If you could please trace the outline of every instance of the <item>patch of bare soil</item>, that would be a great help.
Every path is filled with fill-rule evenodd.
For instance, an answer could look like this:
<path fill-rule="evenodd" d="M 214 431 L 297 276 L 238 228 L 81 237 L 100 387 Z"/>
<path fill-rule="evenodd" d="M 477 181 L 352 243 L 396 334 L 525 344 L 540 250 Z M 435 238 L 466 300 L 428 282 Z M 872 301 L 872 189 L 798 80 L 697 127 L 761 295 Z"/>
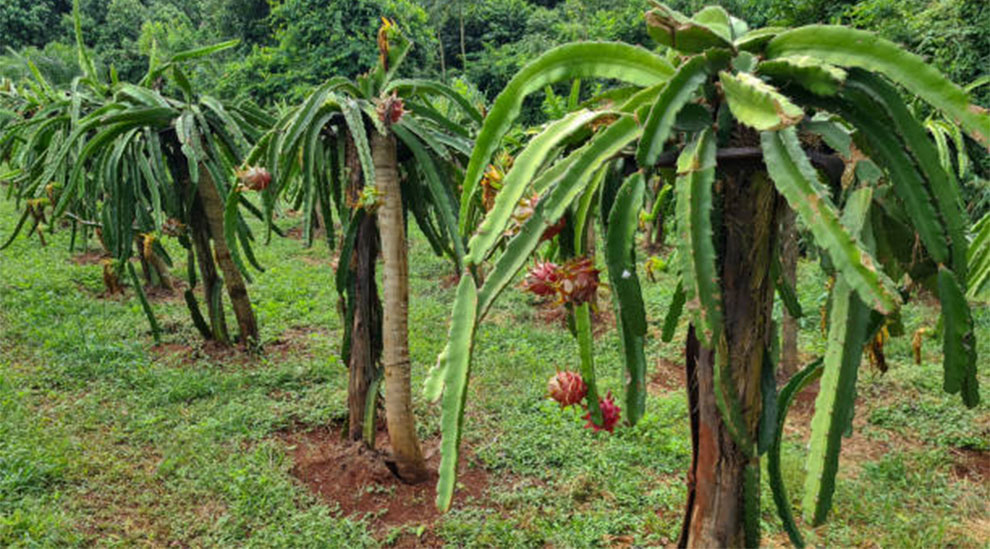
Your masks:
<path fill-rule="evenodd" d="M 869 428 L 867 419 L 870 411 L 870 402 L 880 402 L 884 397 L 883 393 L 869 394 L 859 394 L 856 400 L 851 436 L 842 438 L 841 449 L 841 459 L 844 467 L 848 466 L 848 470 L 854 475 L 858 474 L 863 463 L 878 461 L 893 450 L 919 446 L 919 442 L 890 431 L 881 439 L 868 435 Z M 820 383 L 817 380 L 796 396 L 788 412 L 788 416 L 784 432 L 807 442 L 810 436 L 811 424 L 814 413 L 815 402 L 820 390 Z"/>
<path fill-rule="evenodd" d="M 990 452 L 983 450 L 955 448 L 951 450 L 954 459 L 953 474 L 960 479 L 967 479 L 977 483 L 990 482 Z"/>
<path fill-rule="evenodd" d="M 285 231 L 286 237 L 295 240 L 301 240 L 303 237 L 303 231 L 301 226 L 295 226 Z"/>
<path fill-rule="evenodd" d="M 661 357 L 656 362 L 654 373 L 650 378 L 647 387 L 648 392 L 655 395 L 663 393 L 681 391 L 685 390 L 686 384 L 686 373 L 683 365 L 666 359 Z"/>
<path fill-rule="evenodd" d="M 299 256 L 300 260 L 309 265 L 320 267 L 324 267 L 329 266 L 334 272 L 337 269 L 339 260 L 339 254 L 335 254 L 331 256 L 321 255 L 303 255 Z"/>
<path fill-rule="evenodd" d="M 536 317 L 545 325 L 556 325 L 566 330 L 568 314 L 567 310 L 563 305 L 559 305 L 552 301 L 542 301 L 535 304 L 537 308 Z M 593 337 L 597 338 L 615 328 L 616 322 L 614 313 L 605 300 L 599 298 L 599 307 L 592 312 L 592 329 Z"/>
<path fill-rule="evenodd" d="M 92 265 L 99 264 L 104 259 L 110 258 L 109 254 L 103 250 L 88 250 L 70 257 L 69 261 L 76 265 Z"/>
<path fill-rule="evenodd" d="M 260 351 L 252 351 L 241 345 L 226 345 L 213 341 L 199 341 L 194 343 L 182 342 L 167 342 L 151 347 L 152 354 L 161 360 L 176 362 L 187 367 L 201 360 L 208 360 L 213 363 L 227 365 L 248 366 L 257 365 L 265 359 L 272 361 L 278 361 L 290 356 L 308 356 L 310 346 L 309 335 L 316 332 L 326 335 L 326 330 L 318 328 L 294 327 L 283 332 L 279 338 L 265 344 Z"/>
<path fill-rule="evenodd" d="M 180 278 L 172 277 L 173 289 L 170 289 L 152 284 L 145 284 L 144 291 L 147 298 L 151 303 L 166 302 L 175 302 L 184 300 L 183 293 L 188 285 L 185 281 Z"/>
<path fill-rule="evenodd" d="M 392 528 L 406 526 L 409 530 L 392 545 L 398 547 L 441 547 L 444 543 L 433 533 L 433 525 L 440 515 L 435 506 L 436 471 L 440 460 L 439 437 L 424 441 L 423 447 L 430 473 L 427 481 L 414 485 L 403 483 L 390 470 L 388 435 L 380 426 L 375 450 L 367 449 L 362 443 L 346 440 L 341 437 L 342 427 L 299 432 L 286 432 L 281 435 L 282 440 L 287 444 L 294 463 L 291 473 L 310 490 L 328 503 L 339 505 L 343 515 L 367 519 L 375 536 L 382 539 Z M 468 459 L 462 457 L 457 489 L 454 496 L 454 505 L 462 504 L 469 499 L 481 499 L 489 483 L 488 475 L 483 469 L 471 465 Z M 412 531 L 422 528 L 422 535 L 416 536 Z"/>

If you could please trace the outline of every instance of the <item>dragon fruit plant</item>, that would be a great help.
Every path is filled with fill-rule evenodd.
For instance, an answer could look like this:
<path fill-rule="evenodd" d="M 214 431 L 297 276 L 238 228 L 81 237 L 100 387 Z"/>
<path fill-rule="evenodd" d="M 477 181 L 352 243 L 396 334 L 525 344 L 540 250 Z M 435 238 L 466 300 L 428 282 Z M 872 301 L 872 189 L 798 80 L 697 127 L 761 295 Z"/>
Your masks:
<path fill-rule="evenodd" d="M 648 32 L 666 54 L 623 43 L 579 42 L 549 50 L 519 71 L 499 94 L 485 118 L 462 181 L 461 235 L 470 236 L 453 313 L 450 335 L 429 395 L 443 398 L 443 442 L 437 504 L 445 510 L 452 499 L 475 329 L 498 296 L 538 249 L 545 229 L 567 217 L 573 244 L 566 257 L 585 255 L 588 220 L 598 220 L 626 365 L 625 413 L 632 425 L 643 415 L 645 308 L 636 272 L 634 239 L 646 186 L 660 170 L 674 169 L 673 193 L 679 282 L 663 325 L 675 327 L 683 310 L 689 318 L 684 351 L 693 452 L 680 546 L 694 547 L 760 546 L 762 457 L 780 519 L 794 545 L 804 545 L 780 471 L 781 434 L 789 404 L 801 389 L 819 378 L 801 507 L 807 525 L 823 524 L 831 507 L 844 432 L 853 424 L 857 374 L 865 346 L 904 303 L 906 279 L 926 288 L 941 301 L 944 389 L 972 408 L 980 401 L 973 319 L 967 299 L 969 221 L 955 176 L 939 163 L 939 153 L 910 104 L 925 102 L 982 146 L 990 146 L 990 113 L 921 58 L 869 32 L 835 25 L 754 29 L 716 5 L 688 16 L 659 3 L 644 16 Z M 795 317 L 801 313 L 780 270 L 780 221 L 792 211 L 809 232 L 808 244 L 819 248 L 823 271 L 833 277 L 824 356 L 805 367 L 777 391 L 773 312 L 776 294 Z M 518 153 L 490 210 L 482 211 L 478 182 L 517 119 L 528 96 L 558 82 L 594 78 L 619 80 L 623 85 L 544 125 Z M 602 427 L 612 408 L 595 394 L 586 303 L 574 308 L 590 420 Z M 513 237 L 503 236 L 519 199 L 536 191 L 543 197 Z M 473 231 L 476 214 L 485 218 Z"/>

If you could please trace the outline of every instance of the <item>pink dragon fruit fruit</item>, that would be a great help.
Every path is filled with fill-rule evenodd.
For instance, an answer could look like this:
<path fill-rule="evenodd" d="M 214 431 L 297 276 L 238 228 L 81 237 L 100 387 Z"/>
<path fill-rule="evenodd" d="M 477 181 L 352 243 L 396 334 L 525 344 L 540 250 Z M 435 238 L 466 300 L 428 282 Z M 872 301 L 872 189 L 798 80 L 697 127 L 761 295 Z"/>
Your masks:
<path fill-rule="evenodd" d="M 397 123 L 407 111 L 404 107 L 404 101 L 398 96 L 397 91 L 393 91 L 391 95 L 386 96 L 378 101 L 376 107 L 376 111 L 380 121 L 388 125 L 392 125 Z"/>
<path fill-rule="evenodd" d="M 620 418 L 621 410 L 615 403 L 610 390 L 604 398 L 599 397 L 599 404 L 602 414 L 603 421 L 601 425 L 597 425 L 592 421 L 590 411 L 582 417 L 588 421 L 585 427 L 592 429 L 596 432 L 603 430 L 612 433 Z"/>
<path fill-rule="evenodd" d="M 594 301 L 599 283 L 599 270 L 595 269 L 591 258 L 573 258 L 563 265 L 559 270 L 560 283 L 557 285 L 563 301 L 577 305 Z"/>
<path fill-rule="evenodd" d="M 523 284 L 524 289 L 539 296 L 549 296 L 555 294 L 557 290 L 556 286 L 559 280 L 559 267 L 551 262 L 548 261 L 544 262 L 537 262 L 534 267 L 527 275 Z"/>
<path fill-rule="evenodd" d="M 558 371 L 548 382 L 548 392 L 550 397 L 565 407 L 576 404 L 584 399 L 588 390 L 587 386 L 579 373 L 570 371 Z"/>
<path fill-rule="evenodd" d="M 236 170 L 236 174 L 242 184 L 248 189 L 258 191 L 264 190 L 270 184 L 272 177 L 270 173 L 265 168 L 256 166 L 250 166 L 243 170 Z"/>

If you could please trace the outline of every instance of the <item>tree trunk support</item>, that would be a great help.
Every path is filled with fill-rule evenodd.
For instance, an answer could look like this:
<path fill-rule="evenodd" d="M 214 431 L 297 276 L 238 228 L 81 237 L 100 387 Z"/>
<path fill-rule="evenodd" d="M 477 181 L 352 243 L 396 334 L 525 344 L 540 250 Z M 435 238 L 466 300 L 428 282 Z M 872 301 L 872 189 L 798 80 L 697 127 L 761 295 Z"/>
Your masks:
<path fill-rule="evenodd" d="M 383 341 L 386 417 L 397 473 L 402 480 L 412 483 L 424 481 L 428 473 L 416 432 L 411 397 L 411 365 L 408 346 L 408 267 L 402 199 L 397 168 L 396 144 L 393 136 L 371 131 L 371 145 L 377 186 L 382 198 L 378 213 L 378 219 L 383 259 L 384 312 L 383 323 Z"/>
<path fill-rule="evenodd" d="M 762 406 L 760 384 L 764 355 L 770 345 L 774 285 L 769 273 L 770 255 L 775 238 L 776 199 L 773 188 L 763 172 L 738 172 L 722 179 L 722 228 L 716 230 L 716 241 L 720 254 L 720 282 L 723 294 L 724 331 L 735 389 L 750 438 L 755 443 Z M 758 540 L 759 508 L 759 457 L 750 457 L 733 440 L 716 405 L 714 373 L 716 353 L 699 345 L 692 328 L 686 344 L 686 368 L 692 432 L 693 460 L 688 476 L 688 502 L 679 547 L 741 547 L 754 544 L 754 535 Z M 747 518 L 756 530 L 746 531 Z"/>
<path fill-rule="evenodd" d="M 224 235 L 224 203 L 208 170 L 201 164 L 200 169 L 201 178 L 197 191 L 205 213 L 209 231 L 212 238 L 217 263 L 223 272 L 228 296 L 235 313 L 242 342 L 249 346 L 258 345 L 259 335 L 257 323 L 242 274 L 233 260 Z"/>

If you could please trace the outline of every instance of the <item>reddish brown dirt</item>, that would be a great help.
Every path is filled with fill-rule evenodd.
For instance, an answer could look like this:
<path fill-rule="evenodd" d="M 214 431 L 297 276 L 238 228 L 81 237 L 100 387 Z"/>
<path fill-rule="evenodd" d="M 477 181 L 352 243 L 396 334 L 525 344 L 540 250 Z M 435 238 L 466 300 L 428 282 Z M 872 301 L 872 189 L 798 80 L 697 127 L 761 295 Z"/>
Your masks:
<path fill-rule="evenodd" d="M 656 362 L 653 375 L 651 376 L 647 386 L 648 392 L 652 394 L 681 391 L 685 390 L 686 384 L 686 375 L 683 365 L 660 357 Z"/>
<path fill-rule="evenodd" d="M 144 286 L 144 291 L 147 298 L 151 303 L 161 302 L 184 301 L 183 294 L 187 286 L 186 282 L 179 278 L 173 277 L 172 280 L 174 286 L 173 290 L 149 284 Z"/>
<path fill-rule="evenodd" d="M 176 342 L 168 342 L 151 347 L 151 351 L 158 359 L 177 362 L 182 365 L 191 365 L 204 359 L 217 364 L 228 364 L 240 366 L 258 365 L 265 358 L 271 361 L 277 361 L 290 356 L 308 356 L 309 348 L 308 335 L 315 331 L 326 335 L 326 330 L 300 327 L 294 327 L 287 330 L 278 338 L 265 344 L 260 353 L 251 352 L 241 345 L 226 346 L 214 341 L 202 341 L 194 343 Z"/>
<path fill-rule="evenodd" d="M 420 538 L 409 532 L 398 539 L 394 547 L 441 547 L 444 543 L 432 532 L 433 524 L 440 516 L 435 506 L 436 470 L 440 460 L 439 439 L 434 438 L 424 442 L 424 450 L 431 473 L 427 481 L 416 485 L 406 484 L 393 475 L 389 467 L 387 433 L 378 429 L 376 450 L 369 450 L 361 443 L 344 440 L 341 436 L 342 427 L 301 432 L 285 432 L 280 437 L 287 444 L 294 463 L 291 473 L 303 484 L 327 503 L 339 505 L 343 516 L 364 517 L 369 521 L 373 534 L 380 538 L 396 527 L 407 526 L 411 531 L 423 526 L 424 532 Z M 455 507 L 468 501 L 482 499 L 488 484 L 488 475 L 484 470 L 469 463 L 469 459 L 463 458 L 454 499 Z"/>
<path fill-rule="evenodd" d="M 537 308 L 536 317 L 543 323 L 547 325 L 556 325 L 563 329 L 567 330 L 567 310 L 563 305 L 559 305 L 552 301 L 545 301 L 534 304 Z M 611 308 L 607 306 L 607 301 L 600 298 L 598 310 L 592 313 L 592 324 L 593 336 L 597 338 L 615 328 L 616 326 L 616 320 L 613 312 Z"/>
<path fill-rule="evenodd" d="M 79 265 L 90 265 L 99 264 L 102 260 L 110 257 L 109 254 L 102 250 L 89 250 L 70 257 L 70 261 L 74 264 Z"/>
<path fill-rule="evenodd" d="M 285 231 L 286 237 L 296 240 L 301 240 L 303 236 L 302 226 L 295 226 Z"/>
<path fill-rule="evenodd" d="M 990 452 L 984 450 L 966 449 L 953 449 L 952 452 L 954 458 L 953 473 L 958 479 L 966 479 L 981 483 L 990 481 Z"/>

